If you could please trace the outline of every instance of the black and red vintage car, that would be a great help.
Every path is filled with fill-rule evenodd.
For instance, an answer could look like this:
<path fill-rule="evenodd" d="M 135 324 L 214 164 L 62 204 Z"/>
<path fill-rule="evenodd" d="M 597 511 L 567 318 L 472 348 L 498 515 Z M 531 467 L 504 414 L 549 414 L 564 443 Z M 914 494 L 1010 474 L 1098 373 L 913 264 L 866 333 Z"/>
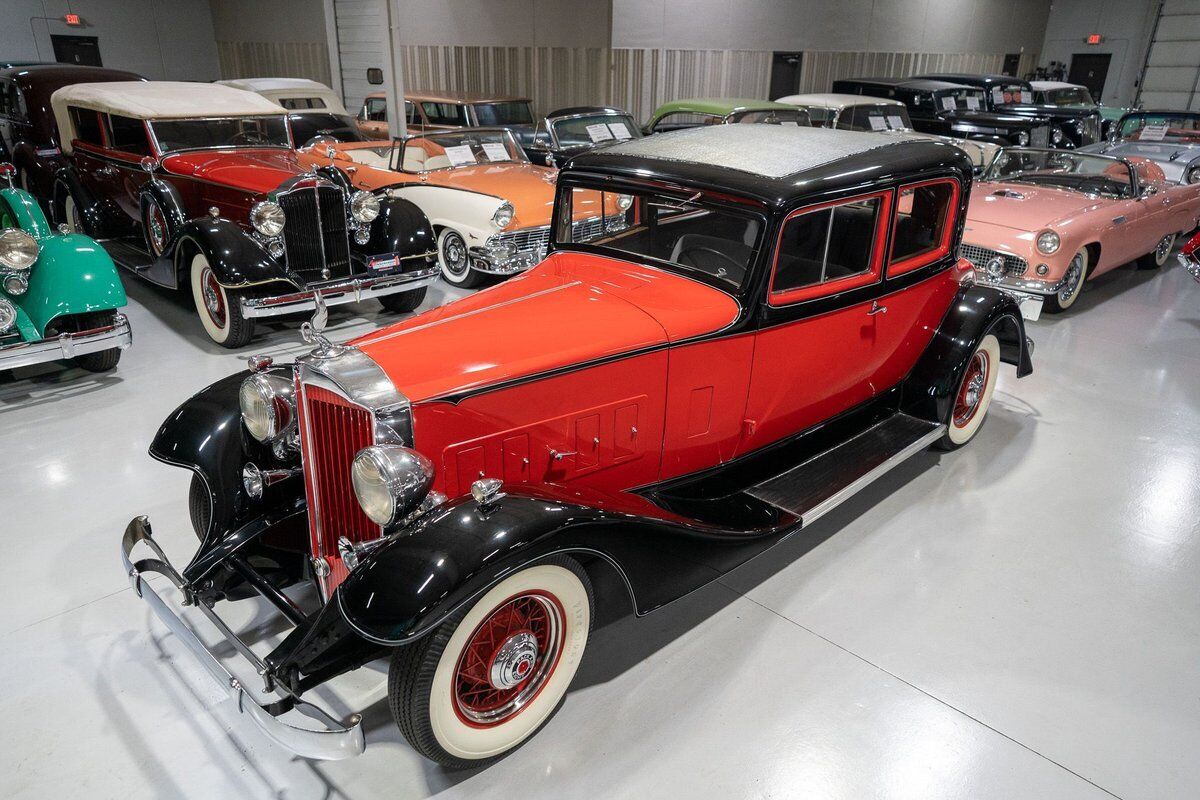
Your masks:
<path fill-rule="evenodd" d="M 535 732 L 557 709 L 583 656 L 600 597 L 644 615 L 696 589 L 807 526 L 908 457 L 931 446 L 952 450 L 972 440 L 987 414 L 1001 361 L 1031 373 L 1030 349 L 1017 303 L 996 289 L 975 284 L 971 264 L 957 258 L 974 166 L 964 151 L 942 143 L 821 129 L 736 125 L 695 129 L 623 143 L 572 158 L 559 177 L 549 257 L 521 277 L 343 345 L 320 335 L 320 311 L 306 334 L 316 347 L 291 365 L 251 358 L 251 370 L 219 381 L 184 403 L 162 426 L 149 449 L 154 458 L 191 470 L 190 515 L 201 546 L 181 571 L 160 548 L 145 516 L 130 521 L 121 554 L 134 586 L 270 737 L 309 757 L 344 758 L 365 745 L 358 716 L 338 721 L 301 699 L 308 690 L 379 657 L 390 657 L 389 703 L 401 731 L 416 750 L 447 766 L 477 765 L 506 754 Z M 266 683 L 266 700 L 208 651 L 160 594 L 168 584 L 146 579 L 160 573 L 218 624 Z M 270 653 L 259 654 L 219 620 L 220 602 L 264 596 L 294 628 Z M 571 224 L 574 200 L 596 192 L 616 195 L 613 214 L 585 230 Z M 325 724 L 301 729 L 281 718 L 298 707 Z"/>
<path fill-rule="evenodd" d="M 406 312 L 416 309 L 438 272 L 432 228 L 423 213 L 412 203 L 383 192 L 355 191 L 346 174 L 334 168 L 306 170 L 293 150 L 285 109 L 257 94 L 221 85 L 173 82 L 71 84 L 51 96 L 67 164 L 58 172 L 52 196 L 54 215 L 69 227 L 99 239 L 117 264 L 158 285 L 190 289 L 204 330 L 214 342 L 233 349 L 249 342 L 256 319 L 314 310 L 318 293 L 326 306 L 377 298 L 389 311 Z"/>
<path fill-rule="evenodd" d="M 141 76 L 130 72 L 99 67 L 64 64 L 45 64 L 18 67 L 0 70 L 0 160 L 12 163 L 17 171 L 15 183 L 38 199 L 48 212 L 48 202 L 52 195 L 56 175 L 64 163 L 57 125 L 50 101 L 53 92 L 64 86 L 82 82 L 88 83 L 142 80 Z"/>

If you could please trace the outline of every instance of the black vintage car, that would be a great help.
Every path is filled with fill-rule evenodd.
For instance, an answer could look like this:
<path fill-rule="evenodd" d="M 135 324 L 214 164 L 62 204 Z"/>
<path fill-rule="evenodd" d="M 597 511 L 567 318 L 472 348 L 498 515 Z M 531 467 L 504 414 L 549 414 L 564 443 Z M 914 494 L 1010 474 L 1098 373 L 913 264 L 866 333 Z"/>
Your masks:
<path fill-rule="evenodd" d="M 58 130 L 50 101 L 53 92 L 69 84 L 144 80 L 135 73 L 98 67 L 61 64 L 45 64 L 0 70 L 0 160 L 11 162 L 17 169 L 16 184 L 38 198 L 48 212 L 56 173 L 64 164 Z"/>
<path fill-rule="evenodd" d="M 990 111 L 1033 118 L 1049 118 L 1055 128 L 1051 133 L 1050 147 L 1072 148 L 1085 146 L 1099 141 L 1101 137 L 1101 116 L 1096 108 L 1079 108 L 1035 103 L 1033 87 L 1029 82 L 1005 75 L 989 74 L 945 73 L 916 76 L 925 79 L 946 81 L 978 88 L 985 92 L 986 108 Z"/>
<path fill-rule="evenodd" d="M 559 173 L 548 257 L 523 277 L 347 343 L 335 345 L 320 336 L 320 312 L 307 332 L 314 350 L 285 365 L 261 357 L 183 403 L 161 426 L 150 447 L 152 457 L 190 472 L 190 516 L 200 546 L 185 568 L 174 568 L 143 516 L 131 520 L 121 541 L 122 562 L 137 592 L 237 700 L 237 709 L 277 742 L 308 758 L 343 758 L 364 747 L 362 717 L 338 719 L 310 704 L 306 693 L 377 658 L 389 658 L 388 705 L 402 734 L 419 753 L 450 767 L 478 766 L 503 756 L 531 737 L 563 703 L 597 619 L 653 612 L 794 535 L 908 458 L 933 446 L 947 451 L 969 444 L 984 422 L 1002 363 L 1029 375 L 1032 355 L 1015 299 L 978 283 L 958 256 L 974 167 L 966 152 L 943 143 L 856 132 L 755 124 L 700 127 L 613 145 L 573 157 Z M 256 596 L 272 604 L 291 631 L 264 656 L 220 620 L 228 602 Z M 236 678 L 167 602 L 176 591 L 219 626 L 254 685 Z M 619 212 L 584 228 L 572 223 L 574 205 L 610 193 Z M 259 618 L 249 636 L 276 626 Z"/>
<path fill-rule="evenodd" d="M 538 125 L 533 142 L 524 147 L 527 156 L 535 163 L 547 166 L 559 166 L 569 157 L 592 149 L 643 136 L 639 125 L 628 112 L 617 108 L 597 106 L 579 106 L 559 109 L 548 114 Z"/>
<path fill-rule="evenodd" d="M 56 176 L 51 202 L 55 217 L 70 228 L 98 238 L 117 264 L 151 283 L 191 292 L 203 331 L 217 344 L 234 349 L 250 342 L 256 319 L 313 310 L 318 293 L 327 306 L 376 298 L 390 312 L 414 311 L 438 273 L 433 232 L 428 219 L 414 204 L 385 192 L 355 191 L 347 175 L 336 168 L 311 166 L 294 150 L 285 109 L 256 94 L 216 84 L 162 82 L 74 84 L 55 91 L 51 99 L 61 136 L 65 163 Z"/>
<path fill-rule="evenodd" d="M 898 100 L 906 105 L 914 129 L 921 132 L 984 141 L 1003 146 L 1049 146 L 1053 134 L 1049 118 L 992 111 L 988 109 L 983 91 L 974 87 L 938 80 L 884 77 L 834 80 L 832 90 L 838 93 L 857 94 Z"/>

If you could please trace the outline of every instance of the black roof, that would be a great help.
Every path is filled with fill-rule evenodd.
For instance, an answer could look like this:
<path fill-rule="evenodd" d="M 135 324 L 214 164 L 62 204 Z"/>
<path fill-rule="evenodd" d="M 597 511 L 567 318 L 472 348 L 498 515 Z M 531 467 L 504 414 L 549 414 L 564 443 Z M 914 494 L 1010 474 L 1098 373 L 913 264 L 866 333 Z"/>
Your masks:
<path fill-rule="evenodd" d="M 973 167 L 966 153 L 946 143 L 928 140 L 913 140 L 872 133 L 759 124 L 704 126 L 645 137 L 586 152 L 569 160 L 563 175 L 589 172 L 623 177 L 636 181 L 656 181 L 730 193 L 757 200 L 771 207 L 786 205 L 792 200 L 835 189 L 874 185 L 886 180 L 940 172 L 970 177 Z"/>
<path fill-rule="evenodd" d="M 15 79 L 22 88 L 44 84 L 48 84 L 56 87 L 69 84 L 103 81 L 118 81 L 145 80 L 141 75 L 131 72 L 87 65 L 60 64 L 59 63 L 14 67 L 0 71 L 0 78 Z"/>
<path fill-rule="evenodd" d="M 873 78 L 864 78 L 842 79 L 849 83 L 866 83 L 897 88 L 902 88 L 917 91 L 937 91 L 949 89 L 974 88 L 967 84 L 955 83 L 943 80 L 936 80 L 924 78 L 871 77 Z"/>
<path fill-rule="evenodd" d="M 978 86 L 989 86 L 993 84 L 1018 84 L 1029 86 L 1028 82 L 1012 76 L 999 74 L 940 73 L 920 76 L 915 77 L 936 80 L 942 80 Z"/>
<path fill-rule="evenodd" d="M 595 114 L 610 114 L 632 116 L 629 112 L 619 108 L 599 106 L 577 106 L 558 109 L 546 114 L 546 119 L 567 116 Z"/>

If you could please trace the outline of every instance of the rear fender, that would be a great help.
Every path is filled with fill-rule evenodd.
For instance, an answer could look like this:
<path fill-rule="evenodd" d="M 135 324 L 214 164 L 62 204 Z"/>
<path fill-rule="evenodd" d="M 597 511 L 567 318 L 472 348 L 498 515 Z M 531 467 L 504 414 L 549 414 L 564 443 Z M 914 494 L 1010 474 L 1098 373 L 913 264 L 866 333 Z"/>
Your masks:
<path fill-rule="evenodd" d="M 111 259 L 104 249 L 89 237 L 79 234 L 46 237 L 39 241 L 38 259 L 30 271 L 28 289 L 18 300 L 41 338 L 49 324 L 58 317 L 119 308 L 127 303 L 125 291 Z"/>
<path fill-rule="evenodd" d="M 984 337 L 990 333 L 995 334 L 1000 343 L 1001 361 L 1017 366 L 1017 377 L 1024 377 L 1032 372 L 1031 354 L 1020 309 L 1013 298 L 992 287 L 972 285 L 961 288 L 933 338 L 905 381 L 902 390 L 901 406 L 906 413 L 935 422 L 943 422 L 948 419 L 956 390 L 971 356 Z"/>

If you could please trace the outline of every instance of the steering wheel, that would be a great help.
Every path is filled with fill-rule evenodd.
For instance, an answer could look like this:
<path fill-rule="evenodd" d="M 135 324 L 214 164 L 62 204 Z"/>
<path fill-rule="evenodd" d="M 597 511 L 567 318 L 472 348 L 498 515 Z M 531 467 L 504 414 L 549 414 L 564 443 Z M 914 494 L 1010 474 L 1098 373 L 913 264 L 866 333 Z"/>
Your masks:
<path fill-rule="evenodd" d="M 236 133 L 230 140 L 231 144 L 245 144 L 249 145 L 266 143 L 270 141 L 260 132 L 255 130 L 246 130 Z"/>
<path fill-rule="evenodd" d="M 744 271 L 744 265 L 731 256 L 713 247 L 704 245 L 693 245 L 682 249 L 678 257 L 680 264 L 691 252 L 705 252 L 713 255 L 733 266 L 735 270 Z M 691 265 L 700 269 L 706 269 L 692 258 Z M 718 273 L 712 273 L 719 277 L 723 277 Z"/>

